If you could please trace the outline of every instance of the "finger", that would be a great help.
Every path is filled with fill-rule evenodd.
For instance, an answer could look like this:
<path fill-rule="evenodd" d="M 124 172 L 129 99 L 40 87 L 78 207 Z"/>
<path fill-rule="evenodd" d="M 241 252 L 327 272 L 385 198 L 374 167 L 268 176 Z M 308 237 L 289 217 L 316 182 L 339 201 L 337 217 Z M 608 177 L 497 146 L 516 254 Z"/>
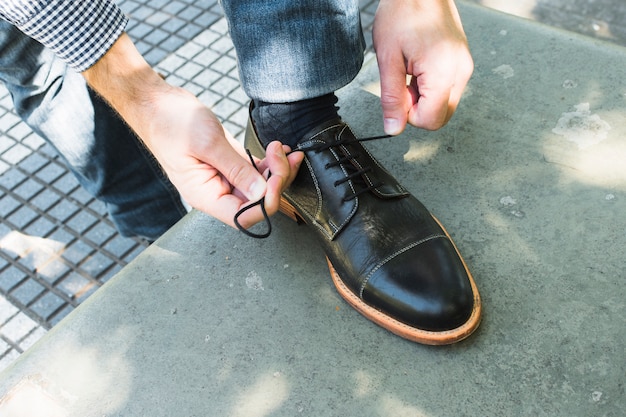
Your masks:
<path fill-rule="evenodd" d="M 226 224 L 235 227 L 233 220 L 235 214 L 240 208 L 250 202 L 241 192 L 237 192 L 233 187 L 216 169 L 209 167 L 204 163 L 198 162 L 196 168 L 183 178 L 183 182 L 186 187 L 187 193 L 184 197 L 189 204 L 196 209 L 206 213 Z"/>
<path fill-rule="evenodd" d="M 283 190 L 292 182 L 295 177 L 304 158 L 304 153 L 299 151 L 292 152 L 290 147 L 286 145 L 282 145 L 282 152 L 280 149 L 279 142 L 271 142 L 266 149 L 266 157 L 262 161 L 255 157 L 255 162 L 259 171 L 264 172 L 265 170 L 269 170 L 273 176 L 279 176 L 284 179 L 282 186 Z"/>
<path fill-rule="evenodd" d="M 450 106 L 451 110 L 448 115 L 448 120 L 451 118 L 461 100 L 462 97 L 474 71 L 474 64 L 472 56 L 466 50 L 466 53 L 462 55 L 461 62 L 457 71 L 456 80 L 451 91 L 450 99 L 452 106 Z"/>
<path fill-rule="evenodd" d="M 283 146 L 278 142 L 271 142 L 266 149 L 266 157 L 263 162 L 267 165 L 271 175 L 267 183 L 267 191 L 265 197 L 266 210 L 270 215 L 275 214 L 278 210 L 282 191 L 292 182 L 296 175 L 304 156 L 303 152 L 295 152 L 287 156 L 285 151 L 290 149 Z"/>
<path fill-rule="evenodd" d="M 273 141 L 266 148 L 266 156 L 261 165 L 265 165 L 271 174 L 267 182 L 267 191 L 265 195 L 265 207 L 268 214 L 271 215 L 277 212 L 279 207 L 280 195 L 284 183 L 289 175 L 289 163 L 281 142 Z"/>
<path fill-rule="evenodd" d="M 411 86 L 419 100 L 410 109 L 408 119 L 409 123 L 415 126 L 431 130 L 438 129 L 447 123 L 454 114 L 473 71 L 473 60 L 467 49 L 457 49 L 445 55 L 454 57 L 454 64 L 446 64 L 447 60 L 433 60 L 429 66 L 423 70 L 420 76 L 412 78 Z"/>
<path fill-rule="evenodd" d="M 428 75 L 424 74 L 419 77 L 414 77 L 411 84 L 411 88 L 416 90 L 417 100 L 408 113 L 408 122 L 412 125 L 421 128 L 432 130 L 440 128 L 447 122 L 449 113 L 453 113 L 454 109 L 450 109 L 451 103 L 451 87 L 440 83 L 436 83 L 429 84 Z"/>
<path fill-rule="evenodd" d="M 263 197 L 266 191 L 266 182 L 262 175 L 253 167 L 248 159 L 237 152 L 237 151 L 225 141 L 221 145 L 211 149 L 211 158 L 207 162 L 220 172 L 232 187 L 241 192 L 248 200 L 255 201 Z"/>
<path fill-rule="evenodd" d="M 286 184 L 284 184 L 283 189 L 290 185 L 294 180 L 304 159 L 304 153 L 299 151 L 291 153 L 287 157 L 289 162 L 290 168 L 290 174 Z"/>
<path fill-rule="evenodd" d="M 381 103 L 383 114 L 383 120 L 385 133 L 392 135 L 397 135 L 403 131 L 407 122 L 407 113 L 412 103 L 410 94 L 407 89 L 406 80 L 406 69 L 402 55 L 397 55 L 394 57 L 385 57 L 383 53 L 378 53 L 378 59 L 381 87 Z"/>

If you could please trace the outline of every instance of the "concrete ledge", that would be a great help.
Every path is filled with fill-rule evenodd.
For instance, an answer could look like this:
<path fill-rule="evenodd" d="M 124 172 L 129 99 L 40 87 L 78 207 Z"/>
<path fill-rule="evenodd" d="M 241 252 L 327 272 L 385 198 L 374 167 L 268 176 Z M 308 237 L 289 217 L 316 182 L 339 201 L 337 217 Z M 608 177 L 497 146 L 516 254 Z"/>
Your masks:
<path fill-rule="evenodd" d="M 384 164 L 434 212 L 452 234 L 474 274 L 484 300 L 485 316 L 481 328 L 469 340 L 450 347 L 428 347 L 409 343 L 373 325 L 347 306 L 333 290 L 322 253 L 307 230 L 281 217 L 274 218 L 275 231 L 267 241 L 252 240 L 199 213 L 190 214 L 38 342 L 0 376 L 0 415 L 37 415 L 37 406 L 48 416 L 295 416 L 362 416 L 621 415 L 624 411 L 626 290 L 624 285 L 626 226 L 626 125 L 624 118 L 626 103 L 626 51 L 465 4 L 461 9 L 476 63 L 476 71 L 459 111 L 450 125 L 437 132 L 409 130 L 401 137 L 368 145 Z M 340 95 L 343 113 L 359 134 L 377 134 L 381 129 L 375 65 L 370 60 L 360 77 Z"/>

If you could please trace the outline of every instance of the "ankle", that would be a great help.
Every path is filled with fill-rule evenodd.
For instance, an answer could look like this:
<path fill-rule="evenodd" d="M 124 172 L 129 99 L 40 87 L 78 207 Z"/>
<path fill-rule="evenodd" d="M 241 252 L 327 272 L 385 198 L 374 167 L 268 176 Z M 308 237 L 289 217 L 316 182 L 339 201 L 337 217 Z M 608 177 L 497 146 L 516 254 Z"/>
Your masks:
<path fill-rule="evenodd" d="M 324 122 L 338 117 L 337 98 L 333 92 L 326 95 L 310 99 L 287 103 L 269 103 L 254 99 L 254 105 L 251 115 L 261 142 L 266 146 L 272 141 L 277 140 L 294 148 L 305 134 L 316 126 Z"/>

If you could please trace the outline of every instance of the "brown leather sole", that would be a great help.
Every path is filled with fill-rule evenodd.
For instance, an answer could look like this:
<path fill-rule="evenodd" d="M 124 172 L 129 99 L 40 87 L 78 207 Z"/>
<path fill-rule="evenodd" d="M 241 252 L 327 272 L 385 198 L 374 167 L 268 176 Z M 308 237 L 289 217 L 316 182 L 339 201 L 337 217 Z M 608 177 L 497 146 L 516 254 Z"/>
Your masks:
<path fill-rule="evenodd" d="M 389 316 L 367 304 L 346 286 L 328 258 L 327 261 L 333 282 L 338 292 L 345 301 L 368 319 L 391 332 L 401 337 L 414 342 L 430 345 L 446 345 L 456 343 L 470 336 L 479 326 L 482 314 L 482 306 L 479 292 L 472 276 L 452 239 L 450 239 L 467 272 L 474 297 L 474 307 L 468 320 L 461 327 L 445 331 L 437 332 L 429 331 L 412 327 Z M 296 210 L 288 201 L 281 199 L 280 206 L 280 211 L 295 221 L 304 223 L 304 219 L 299 216 Z M 434 220 L 441 226 L 446 235 L 450 238 L 447 231 L 433 215 Z"/>

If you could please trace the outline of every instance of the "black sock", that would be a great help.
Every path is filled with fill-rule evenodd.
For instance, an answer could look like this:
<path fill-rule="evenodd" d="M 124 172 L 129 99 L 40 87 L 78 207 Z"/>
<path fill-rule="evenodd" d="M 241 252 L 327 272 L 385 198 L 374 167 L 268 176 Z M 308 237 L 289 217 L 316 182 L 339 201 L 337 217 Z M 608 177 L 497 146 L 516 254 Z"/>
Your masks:
<path fill-rule="evenodd" d="M 338 117 L 337 98 L 333 92 L 323 96 L 290 103 L 271 103 L 255 100 L 251 116 L 255 124 L 260 141 L 266 146 L 272 141 L 277 140 L 294 148 L 307 132 L 324 122 Z"/>

